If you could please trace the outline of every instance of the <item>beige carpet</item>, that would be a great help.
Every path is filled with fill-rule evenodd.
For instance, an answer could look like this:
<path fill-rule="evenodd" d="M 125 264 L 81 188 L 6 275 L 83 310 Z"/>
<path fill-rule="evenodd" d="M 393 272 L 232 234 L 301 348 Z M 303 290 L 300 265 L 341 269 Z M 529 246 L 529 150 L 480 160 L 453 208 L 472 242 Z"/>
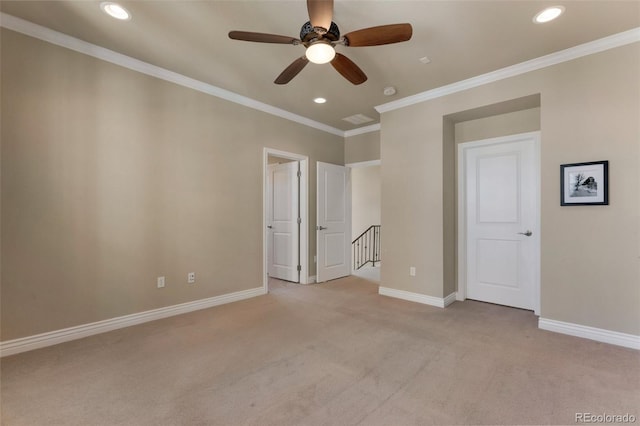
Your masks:
<path fill-rule="evenodd" d="M 640 352 L 539 330 L 536 317 L 530 312 L 470 301 L 439 309 L 377 295 L 377 284 L 353 277 L 319 285 L 304 286 L 273 281 L 270 295 L 141 325 L 2 359 L 2 424 L 9 425 L 356 425 L 497 424 L 574 424 L 575 413 L 640 415 Z"/>

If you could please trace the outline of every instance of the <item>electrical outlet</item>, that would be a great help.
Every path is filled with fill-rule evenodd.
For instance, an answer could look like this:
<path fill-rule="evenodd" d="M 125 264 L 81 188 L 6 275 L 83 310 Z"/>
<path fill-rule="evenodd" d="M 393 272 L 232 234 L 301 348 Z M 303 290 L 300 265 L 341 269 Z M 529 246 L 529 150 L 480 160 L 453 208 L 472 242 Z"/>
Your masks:
<path fill-rule="evenodd" d="M 188 283 L 191 284 L 195 283 L 195 278 L 196 280 L 195 273 L 196 272 L 189 272 L 188 275 L 187 280 L 188 278 Z"/>
<path fill-rule="evenodd" d="M 165 277 L 163 276 L 157 278 L 157 288 L 164 288 L 165 286 Z"/>
<path fill-rule="evenodd" d="M 412 267 L 409 268 L 409 275 L 412 276 L 416 276 L 416 268 L 412 266 Z"/>

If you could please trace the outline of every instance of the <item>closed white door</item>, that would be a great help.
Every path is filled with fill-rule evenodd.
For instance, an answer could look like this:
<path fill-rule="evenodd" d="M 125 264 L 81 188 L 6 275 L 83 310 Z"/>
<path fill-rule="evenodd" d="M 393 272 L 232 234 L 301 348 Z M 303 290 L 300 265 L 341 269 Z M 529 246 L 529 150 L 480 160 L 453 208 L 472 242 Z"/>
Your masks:
<path fill-rule="evenodd" d="M 350 168 L 326 163 L 318 162 L 317 167 L 317 274 L 316 282 L 322 282 L 350 275 L 351 215 L 351 195 Z"/>
<path fill-rule="evenodd" d="M 538 209 L 537 133 L 500 139 L 498 143 L 465 148 L 466 178 L 467 298 L 531 310 L 536 309 L 537 300 L 536 296 L 539 264 Z"/>
<path fill-rule="evenodd" d="M 299 163 L 294 161 L 286 163 L 269 165 L 267 169 L 268 175 L 268 182 L 267 247 L 268 274 L 271 277 L 299 283 L 299 198 L 298 177 Z"/>

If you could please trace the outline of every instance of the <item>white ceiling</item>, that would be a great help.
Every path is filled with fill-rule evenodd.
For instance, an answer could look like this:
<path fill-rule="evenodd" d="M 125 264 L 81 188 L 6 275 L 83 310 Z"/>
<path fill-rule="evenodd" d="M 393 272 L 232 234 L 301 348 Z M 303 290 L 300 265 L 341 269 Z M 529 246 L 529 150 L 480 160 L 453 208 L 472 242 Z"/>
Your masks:
<path fill-rule="evenodd" d="M 120 1 L 134 15 L 130 21 L 118 21 L 103 14 L 97 1 L 2 1 L 0 7 L 3 12 L 204 82 L 274 106 L 342 130 L 348 130 L 371 124 L 353 125 L 341 119 L 356 114 L 364 114 L 379 121 L 375 106 L 509 66 L 640 26 L 640 1 L 589 0 L 531 1 L 471 1 L 335 0 L 334 20 L 342 33 L 377 25 L 409 22 L 413 27 L 413 38 L 407 42 L 384 46 L 351 48 L 338 45 L 337 50 L 350 58 L 369 76 L 363 85 L 354 86 L 338 74 L 329 64 L 321 65 L 310 64 L 286 86 L 276 85 L 272 82 L 285 67 L 305 52 L 302 46 L 255 43 L 231 40 L 226 36 L 230 30 L 254 31 L 298 37 L 301 25 L 308 20 L 306 1 L 246 0 L 222 1 Z M 533 16 L 545 7 L 561 3 L 567 10 L 558 20 L 542 25 L 532 23 Z M 385 86 L 395 86 L 398 94 L 388 97 L 382 93 Z M 318 96 L 327 97 L 328 103 L 319 106 L 311 101 Z M 418 60 L 425 55 L 432 61 L 427 65 Z"/>

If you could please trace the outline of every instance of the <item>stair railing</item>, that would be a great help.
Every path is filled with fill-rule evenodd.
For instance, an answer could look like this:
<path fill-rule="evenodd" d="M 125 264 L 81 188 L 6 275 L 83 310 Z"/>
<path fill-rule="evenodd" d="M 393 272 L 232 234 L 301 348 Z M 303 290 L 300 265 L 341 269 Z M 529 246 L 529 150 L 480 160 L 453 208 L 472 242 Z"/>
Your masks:
<path fill-rule="evenodd" d="M 352 242 L 353 256 L 353 269 L 358 270 L 370 262 L 374 266 L 381 261 L 380 254 L 380 237 L 381 225 L 372 225 Z"/>

